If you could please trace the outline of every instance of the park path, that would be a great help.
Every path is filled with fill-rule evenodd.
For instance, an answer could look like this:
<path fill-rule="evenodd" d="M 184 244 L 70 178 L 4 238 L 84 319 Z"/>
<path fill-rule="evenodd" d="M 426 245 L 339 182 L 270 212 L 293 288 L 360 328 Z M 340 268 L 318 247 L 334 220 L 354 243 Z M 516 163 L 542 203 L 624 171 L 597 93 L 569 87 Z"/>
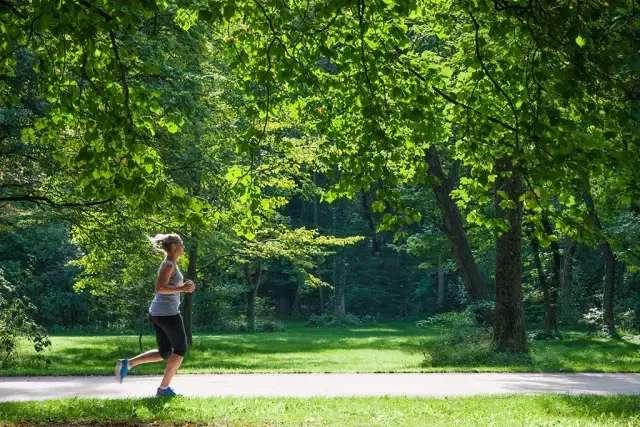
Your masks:
<path fill-rule="evenodd" d="M 410 396 L 435 397 L 498 394 L 566 393 L 571 394 L 640 394 L 640 373 L 613 374 L 593 373 L 564 374 L 548 373 L 285 373 L 263 374 L 225 374 L 180 374 L 175 377 L 172 385 L 175 390 L 185 396 L 272 396 L 306 397 L 313 396 Z M 21 377 L 0 377 L 0 401 L 42 400 L 56 398 L 84 397 L 103 398 L 152 397 L 160 380 L 160 376 L 142 376 L 134 375 L 126 378 L 123 384 L 115 382 L 114 377 L 96 376 Z"/>

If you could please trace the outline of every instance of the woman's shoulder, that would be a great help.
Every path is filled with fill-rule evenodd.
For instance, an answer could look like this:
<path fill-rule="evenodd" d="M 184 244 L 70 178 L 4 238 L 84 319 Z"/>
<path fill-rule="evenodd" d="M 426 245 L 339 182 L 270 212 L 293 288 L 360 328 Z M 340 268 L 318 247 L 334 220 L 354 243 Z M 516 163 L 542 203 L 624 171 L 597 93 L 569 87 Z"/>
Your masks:
<path fill-rule="evenodd" d="M 177 268 L 177 264 L 173 261 L 168 259 L 165 259 L 161 262 L 160 267 L 161 269 L 167 265 L 169 265 L 173 267 Z"/>

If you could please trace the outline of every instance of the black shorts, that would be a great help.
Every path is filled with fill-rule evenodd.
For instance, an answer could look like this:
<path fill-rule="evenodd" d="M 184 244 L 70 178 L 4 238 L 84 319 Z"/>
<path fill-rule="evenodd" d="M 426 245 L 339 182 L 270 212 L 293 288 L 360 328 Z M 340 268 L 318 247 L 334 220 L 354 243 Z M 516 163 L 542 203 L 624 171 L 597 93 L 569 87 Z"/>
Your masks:
<path fill-rule="evenodd" d="M 184 356 L 187 350 L 187 339 L 182 316 L 179 314 L 168 316 L 153 316 L 149 314 L 149 318 L 154 327 L 158 349 L 162 358 L 167 359 L 173 353 Z"/>

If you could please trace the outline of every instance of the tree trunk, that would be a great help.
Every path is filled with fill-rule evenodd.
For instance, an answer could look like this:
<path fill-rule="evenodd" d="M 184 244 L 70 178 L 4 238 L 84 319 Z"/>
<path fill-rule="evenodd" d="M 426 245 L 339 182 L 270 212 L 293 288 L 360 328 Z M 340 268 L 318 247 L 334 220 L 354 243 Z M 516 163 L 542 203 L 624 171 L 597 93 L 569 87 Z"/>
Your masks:
<path fill-rule="evenodd" d="M 438 309 L 442 311 L 444 308 L 445 303 L 446 293 L 444 270 L 443 266 L 439 262 L 437 269 L 437 305 Z"/>
<path fill-rule="evenodd" d="M 616 258 L 609 244 L 606 240 L 603 240 L 600 247 L 605 263 L 605 269 L 603 287 L 603 320 L 605 332 L 610 336 L 616 336 L 617 334 L 615 326 L 614 309 L 615 288 L 616 278 Z"/>
<path fill-rule="evenodd" d="M 482 276 L 472 253 L 459 209 L 451 197 L 452 185 L 451 180 L 445 175 L 439 154 L 435 146 L 431 145 L 428 150 L 426 156 L 429 172 L 432 177 L 431 185 L 444 221 L 444 230 L 452 246 L 456 264 L 461 273 L 467 292 L 474 301 L 481 300 L 488 297 L 488 292 L 486 284 Z"/>
<path fill-rule="evenodd" d="M 363 215 L 367 222 L 367 223 L 371 237 L 371 243 L 372 255 L 375 256 L 379 255 L 380 251 L 380 244 L 378 235 L 376 231 L 376 227 L 375 222 L 371 208 L 371 204 L 370 197 L 369 193 L 363 190 L 360 194 L 361 204 L 363 211 Z"/>
<path fill-rule="evenodd" d="M 320 286 L 319 289 L 319 294 L 320 310 L 320 314 L 323 314 L 324 312 L 325 307 L 326 303 L 325 288 L 324 286 Z"/>
<path fill-rule="evenodd" d="M 521 255 L 522 249 L 522 202 L 518 199 L 522 193 L 521 177 L 518 172 L 514 170 L 513 164 L 510 158 L 496 160 L 496 170 L 498 174 L 496 181 L 497 190 L 503 190 L 515 206 L 508 208 L 502 208 L 496 203 L 496 209 L 499 216 L 506 221 L 508 229 L 496 239 L 496 262 L 495 281 L 496 293 L 495 324 L 493 334 L 493 340 L 496 350 L 517 353 L 528 351 L 525 329 L 521 285 L 522 263 Z M 496 197 L 497 203 L 500 198 Z"/>
<path fill-rule="evenodd" d="M 247 294 L 247 310 L 246 314 L 247 322 L 247 329 L 250 331 L 255 331 L 255 323 L 256 325 L 255 318 L 256 320 L 255 311 L 255 304 L 257 293 L 255 287 L 252 286 L 249 290 Z"/>
<path fill-rule="evenodd" d="M 554 302 L 550 284 L 545 273 L 540 254 L 540 246 L 536 237 L 531 234 L 531 246 L 535 265 L 539 281 L 543 294 L 544 308 L 545 306 L 544 325 L 545 335 L 550 336 L 555 336 L 557 333 L 557 320 L 556 307 Z"/>
<path fill-rule="evenodd" d="M 255 304 L 262 276 L 262 264 L 258 263 L 257 279 L 254 284 L 251 278 L 251 275 L 248 276 L 248 280 L 250 284 L 250 288 L 248 293 L 247 308 L 246 319 L 247 317 L 247 326 L 248 330 L 252 332 L 256 330 L 256 315 Z"/>
<path fill-rule="evenodd" d="M 573 259 L 577 246 L 575 241 L 570 241 L 569 246 L 565 250 L 562 262 L 561 287 L 566 295 L 571 291 L 573 282 Z"/>
<path fill-rule="evenodd" d="M 290 317 L 296 318 L 301 316 L 300 308 L 301 291 L 300 293 L 300 291 L 301 285 L 299 285 L 295 288 L 293 301 L 291 307 Z"/>
<path fill-rule="evenodd" d="M 278 314 L 282 316 L 289 316 L 291 313 L 291 304 L 290 295 L 287 293 L 282 293 L 278 295 Z"/>
<path fill-rule="evenodd" d="M 611 248 L 609 243 L 603 234 L 603 229 L 600 221 L 590 192 L 588 190 L 583 193 L 583 198 L 587 207 L 588 213 L 594 227 L 600 235 L 599 249 L 602 254 L 605 265 L 605 271 L 603 279 L 603 329 L 609 336 L 616 337 L 617 333 L 615 326 L 614 310 L 615 292 L 616 270 L 617 259 Z"/>
<path fill-rule="evenodd" d="M 552 271 L 551 280 L 549 286 L 549 300 L 550 316 L 549 323 L 554 335 L 558 337 L 559 333 L 558 320 L 559 292 L 561 284 L 561 265 L 562 261 L 560 252 L 560 248 L 556 240 L 551 239 L 550 247 L 552 256 Z M 542 221 L 545 232 L 547 235 L 552 236 L 554 231 L 552 226 L 547 216 L 544 214 Z"/>
<path fill-rule="evenodd" d="M 318 228 L 319 222 L 319 213 L 318 198 L 317 193 L 316 195 L 314 191 L 313 204 L 313 219 L 314 227 L 317 231 Z M 313 173 L 313 178 L 314 190 L 317 183 L 317 174 L 315 170 Z"/>
<path fill-rule="evenodd" d="M 533 234 L 530 235 L 532 248 L 534 253 L 534 260 L 543 292 L 544 303 L 545 307 L 544 327 L 546 336 L 559 336 L 558 319 L 558 296 L 561 279 L 561 261 L 560 250 L 558 244 L 555 240 L 551 240 L 550 246 L 552 257 L 552 271 L 550 279 L 545 273 L 540 256 L 540 246 L 538 240 Z M 542 225 L 545 232 L 548 236 L 553 236 L 553 228 L 545 212 L 543 212 Z"/>
<path fill-rule="evenodd" d="M 571 324 L 575 323 L 578 318 L 578 312 L 573 293 L 573 269 L 574 257 L 577 245 L 575 241 L 569 240 L 565 245 L 562 256 L 562 263 L 560 279 L 560 308 L 559 312 L 561 315 L 562 321 Z"/>
<path fill-rule="evenodd" d="M 317 194 L 314 191 L 313 204 L 313 219 L 314 229 L 319 231 L 319 202 Z M 319 313 L 323 315 L 325 302 L 324 291 L 324 287 L 320 285 L 319 290 L 319 300 L 320 308 Z M 313 171 L 313 178 L 314 190 L 317 185 L 317 172 Z M 318 265 L 314 266 L 314 271 L 317 275 L 318 271 L 317 266 Z M 299 311 L 299 303 L 296 307 L 295 303 L 294 305 Z M 298 297 L 299 293 L 298 291 L 295 296 Z M 334 224 L 335 226 L 335 219 Z"/>
<path fill-rule="evenodd" d="M 336 317 L 341 318 L 345 317 L 346 313 L 345 300 L 346 274 L 346 268 L 344 268 L 344 263 L 342 263 L 343 267 L 342 278 L 336 281 L 334 285 L 335 286 L 334 301 L 334 313 Z"/>
<path fill-rule="evenodd" d="M 184 293 L 183 303 L 182 304 L 185 330 L 187 338 L 188 345 L 191 346 L 193 342 L 192 335 L 192 329 L 193 297 L 193 293 Z M 187 271 L 187 278 L 192 280 L 197 283 L 196 277 L 197 273 L 197 248 L 198 246 L 197 241 L 194 237 L 188 252 L 189 260 Z"/>

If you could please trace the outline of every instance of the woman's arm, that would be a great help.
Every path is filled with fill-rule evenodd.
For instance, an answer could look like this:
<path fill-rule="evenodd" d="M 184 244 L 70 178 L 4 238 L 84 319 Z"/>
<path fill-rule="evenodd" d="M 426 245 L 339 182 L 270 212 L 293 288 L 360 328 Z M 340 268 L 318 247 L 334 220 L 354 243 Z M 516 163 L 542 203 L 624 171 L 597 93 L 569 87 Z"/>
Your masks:
<path fill-rule="evenodd" d="M 162 294 L 173 294 L 176 292 L 192 292 L 194 287 L 192 284 L 186 284 L 183 282 L 180 286 L 176 287 L 172 287 L 168 286 L 170 278 L 174 268 L 171 263 L 166 263 L 160 270 L 155 286 L 155 292 Z"/>

